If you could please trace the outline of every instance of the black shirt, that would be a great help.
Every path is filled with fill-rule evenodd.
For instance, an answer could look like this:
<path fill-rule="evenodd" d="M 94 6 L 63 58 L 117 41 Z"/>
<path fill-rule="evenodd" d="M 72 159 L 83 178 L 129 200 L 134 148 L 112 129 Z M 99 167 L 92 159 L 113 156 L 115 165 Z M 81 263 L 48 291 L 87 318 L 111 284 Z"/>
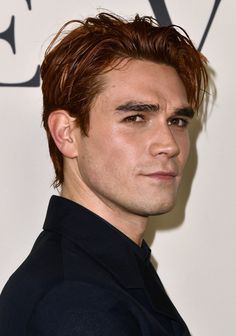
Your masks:
<path fill-rule="evenodd" d="M 113 226 L 97 215 L 80 205 L 63 197 L 53 196 L 50 201 L 44 225 L 44 229 L 36 241 L 30 254 L 24 262 L 8 281 L 0 297 L 0 336 L 7 336 L 95 336 L 134 336 L 138 335 L 153 336 L 171 335 L 182 336 L 190 335 L 185 324 L 167 295 L 159 278 L 150 261 L 150 250 L 144 240 L 140 247 Z"/>

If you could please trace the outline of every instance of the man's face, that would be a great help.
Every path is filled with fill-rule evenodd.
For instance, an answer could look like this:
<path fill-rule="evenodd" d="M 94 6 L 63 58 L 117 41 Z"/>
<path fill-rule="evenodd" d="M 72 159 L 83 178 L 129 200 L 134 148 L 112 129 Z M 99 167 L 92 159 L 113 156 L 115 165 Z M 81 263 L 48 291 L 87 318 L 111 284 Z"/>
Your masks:
<path fill-rule="evenodd" d="M 90 112 L 90 126 L 88 137 L 78 134 L 78 155 L 77 159 L 78 177 L 78 194 L 85 192 L 90 201 L 95 202 L 99 201 L 112 210 L 145 217 L 167 212 L 172 208 L 175 202 L 177 190 L 182 176 L 183 170 L 189 151 L 189 138 L 187 125 L 192 116 L 192 112 L 187 100 L 185 88 L 175 69 L 169 66 L 145 61 L 133 60 L 123 62 L 123 66 L 112 70 L 104 75 L 105 84 L 102 91 L 95 100 Z"/>

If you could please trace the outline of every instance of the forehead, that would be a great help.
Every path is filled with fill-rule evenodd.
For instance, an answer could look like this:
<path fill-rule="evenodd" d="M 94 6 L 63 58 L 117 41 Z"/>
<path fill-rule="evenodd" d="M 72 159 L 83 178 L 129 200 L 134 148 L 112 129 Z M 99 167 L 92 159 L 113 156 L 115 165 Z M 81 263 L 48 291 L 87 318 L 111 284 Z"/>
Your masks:
<path fill-rule="evenodd" d="M 183 82 L 174 68 L 164 64 L 160 64 L 148 61 L 136 60 L 122 60 L 119 65 L 106 72 L 103 76 L 103 89 L 100 95 L 100 99 L 105 99 L 107 103 L 112 102 L 117 102 L 121 100 L 130 100 L 143 101 L 153 103 L 157 103 L 165 105 L 171 104 L 177 107 L 188 104 L 186 92 Z"/>

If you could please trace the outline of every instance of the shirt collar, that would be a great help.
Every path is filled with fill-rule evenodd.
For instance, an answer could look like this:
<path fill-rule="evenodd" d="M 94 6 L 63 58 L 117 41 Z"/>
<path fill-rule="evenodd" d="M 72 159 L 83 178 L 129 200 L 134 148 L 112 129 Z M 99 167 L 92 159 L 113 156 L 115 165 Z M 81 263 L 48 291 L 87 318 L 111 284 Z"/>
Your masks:
<path fill-rule="evenodd" d="M 117 280 L 126 288 L 143 288 L 144 286 L 142 278 L 140 274 L 135 256 L 135 254 L 145 260 L 149 258 L 150 254 L 150 250 L 145 242 L 140 247 L 118 230 L 99 216 L 81 205 L 65 198 L 58 196 L 52 196 L 50 200 L 44 226 L 44 230 L 57 232 L 71 240 L 77 244 L 110 271 Z"/>

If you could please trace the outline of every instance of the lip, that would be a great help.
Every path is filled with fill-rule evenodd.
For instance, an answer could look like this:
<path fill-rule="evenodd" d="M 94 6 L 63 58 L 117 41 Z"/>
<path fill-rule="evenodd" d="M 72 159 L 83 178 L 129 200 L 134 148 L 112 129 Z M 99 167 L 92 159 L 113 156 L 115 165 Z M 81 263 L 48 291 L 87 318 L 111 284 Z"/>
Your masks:
<path fill-rule="evenodd" d="M 145 176 L 156 179 L 163 180 L 173 180 L 177 175 L 177 173 L 173 171 L 158 171 L 156 172 L 148 174 L 145 174 Z"/>

